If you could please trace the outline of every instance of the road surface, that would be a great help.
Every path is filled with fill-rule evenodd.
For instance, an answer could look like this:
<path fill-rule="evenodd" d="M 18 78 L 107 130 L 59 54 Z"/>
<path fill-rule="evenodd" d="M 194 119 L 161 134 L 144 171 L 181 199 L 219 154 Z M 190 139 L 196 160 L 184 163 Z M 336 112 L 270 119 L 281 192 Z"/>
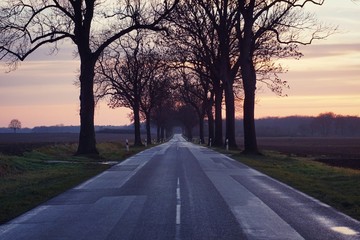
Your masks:
<path fill-rule="evenodd" d="M 324 204 L 244 165 L 209 149 L 188 143 L 178 134 L 168 143 L 149 149 L 134 156 L 95 177 L 15 219 L 6 224 L 0 226 L 0 239 L 50 240 L 48 239 L 66 240 L 140 239 L 188 240 L 235 239 L 260 239 L 273 240 L 289 239 L 293 240 L 302 239 L 320 240 L 341 239 L 360 239 L 360 223 Z"/>

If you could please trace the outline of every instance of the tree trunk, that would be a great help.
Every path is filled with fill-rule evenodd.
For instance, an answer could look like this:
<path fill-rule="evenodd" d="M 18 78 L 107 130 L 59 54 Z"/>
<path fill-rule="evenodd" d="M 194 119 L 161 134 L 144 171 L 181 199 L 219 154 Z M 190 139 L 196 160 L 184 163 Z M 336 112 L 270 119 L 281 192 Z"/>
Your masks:
<path fill-rule="evenodd" d="M 140 115 L 139 104 L 137 103 L 136 102 L 133 108 L 134 116 L 134 131 L 135 137 L 134 142 L 134 146 L 142 146 L 141 135 Z"/>
<path fill-rule="evenodd" d="M 208 146 L 210 146 L 210 142 L 214 141 L 214 118 L 212 110 L 212 107 L 209 107 L 207 111 L 208 123 L 208 131 L 209 137 L 208 142 Z"/>
<path fill-rule="evenodd" d="M 160 141 L 163 142 L 165 138 L 165 130 L 164 126 L 161 126 L 160 135 Z"/>
<path fill-rule="evenodd" d="M 223 129 L 222 116 L 222 106 L 223 90 L 220 85 L 220 83 L 215 85 L 214 84 L 215 100 L 215 134 L 213 142 L 214 147 L 215 146 L 219 146 L 219 147 L 223 146 L 223 132 L 222 127 Z"/>
<path fill-rule="evenodd" d="M 96 143 L 94 121 L 94 109 L 95 105 L 93 89 L 94 79 L 94 67 L 95 61 L 92 61 L 91 57 L 81 59 L 80 74 L 80 128 L 79 143 L 76 155 L 87 155 L 98 154 L 96 147 Z"/>
<path fill-rule="evenodd" d="M 256 135 L 255 122 L 255 102 L 256 80 L 256 73 L 253 60 L 253 56 L 255 47 L 255 43 L 254 41 L 255 37 L 253 32 L 254 20 L 251 8 L 247 9 L 243 5 L 243 10 L 242 14 L 244 17 L 244 26 L 240 48 L 241 55 L 240 56 L 240 68 L 241 70 L 244 94 L 243 119 L 244 118 L 243 124 L 244 130 L 244 148 L 243 153 L 248 154 L 259 154 L 257 143 Z"/>
<path fill-rule="evenodd" d="M 165 128 L 165 134 L 166 138 L 164 139 L 169 139 L 172 135 L 172 127 L 168 126 Z"/>
<path fill-rule="evenodd" d="M 245 98 L 244 99 L 243 115 L 244 119 L 243 123 L 244 129 L 244 149 L 243 153 L 248 154 L 259 154 L 256 137 L 255 120 L 254 114 L 255 112 L 255 101 L 256 79 L 256 75 L 255 70 L 251 63 L 248 62 L 242 66 L 242 70 L 243 84 Z"/>
<path fill-rule="evenodd" d="M 161 128 L 159 123 L 157 123 L 157 143 L 161 142 L 160 141 L 160 134 Z"/>
<path fill-rule="evenodd" d="M 188 141 L 192 142 L 193 139 L 192 128 L 191 126 L 186 126 L 187 135 L 186 133 L 188 140 Z"/>
<path fill-rule="evenodd" d="M 150 114 L 148 113 L 149 114 L 145 114 L 146 120 L 146 128 L 147 140 L 147 144 L 151 144 L 152 143 L 151 132 L 151 123 Z"/>
<path fill-rule="evenodd" d="M 230 148 L 235 148 L 237 147 L 235 133 L 236 128 L 235 127 L 235 100 L 233 88 L 233 85 L 228 81 L 225 85 L 225 94 L 226 114 L 226 139 L 228 139 L 228 143 Z"/>
<path fill-rule="evenodd" d="M 205 143 L 204 142 L 204 114 L 200 114 L 199 117 L 199 139 L 201 144 Z"/>

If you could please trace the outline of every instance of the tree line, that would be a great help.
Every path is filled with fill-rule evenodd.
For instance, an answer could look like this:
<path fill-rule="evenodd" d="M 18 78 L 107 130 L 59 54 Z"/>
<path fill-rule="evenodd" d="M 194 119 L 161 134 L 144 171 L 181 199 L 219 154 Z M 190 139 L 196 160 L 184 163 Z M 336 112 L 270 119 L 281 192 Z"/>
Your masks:
<path fill-rule="evenodd" d="M 322 113 L 317 116 L 298 116 L 276 117 L 271 117 L 256 119 L 255 121 L 257 136 L 262 137 L 360 137 L 360 116 L 341 115 L 330 112 L 326 113 Z M 168 136 L 171 136 L 173 128 L 180 125 L 184 126 L 184 134 L 190 140 L 194 137 L 200 141 L 200 132 L 199 123 L 196 118 L 190 117 L 184 113 L 188 111 L 194 111 L 192 108 L 186 108 L 179 111 L 175 111 L 167 116 L 173 116 L 172 119 L 167 119 L 168 127 L 163 129 L 153 136 L 156 142 L 160 142 Z M 19 131 L 27 133 L 77 133 L 81 130 L 79 126 L 66 126 L 62 125 L 52 126 L 44 126 L 22 129 L 20 120 L 14 119 L 10 123 L 8 128 L 0 128 L 0 132 L 8 133 Z M 95 126 L 96 132 L 107 133 L 119 133 L 134 134 L 134 125 L 120 127 L 116 126 Z M 236 119 L 236 130 L 235 134 L 237 138 L 243 137 L 244 133 L 242 127 L 243 123 L 243 119 Z M 146 128 L 143 122 L 141 129 L 141 135 L 146 134 Z M 209 135 L 209 129 L 205 127 L 203 133 L 206 137 Z M 206 119 L 203 124 L 206 126 L 210 125 Z M 152 127 L 152 132 L 154 132 L 155 123 Z M 192 112 L 190 116 L 196 114 Z M 225 126 L 224 120 L 222 125 Z"/>
<path fill-rule="evenodd" d="M 141 119 L 145 119 L 148 131 L 152 120 L 158 127 L 159 136 L 171 128 L 169 118 L 176 116 L 188 127 L 198 121 L 200 128 L 200 138 L 204 141 L 203 127 L 205 118 L 209 121 L 209 139 L 214 140 L 213 144 L 220 146 L 224 144 L 224 135 L 229 142 L 230 147 L 236 147 L 235 102 L 241 101 L 243 108 L 244 153 L 258 153 L 255 126 L 254 111 L 256 88 L 259 82 L 266 84 L 274 93 L 281 94 L 287 83 L 279 78 L 279 73 L 286 71 L 276 60 L 283 58 L 301 58 L 298 46 L 302 44 L 311 44 L 313 40 L 325 38 L 335 30 L 319 23 L 315 16 L 304 11 L 304 6 L 309 4 L 322 5 L 324 0 L 223 0 L 201 0 L 125 1 L 69 0 L 65 1 L 53 0 L 14 0 L 0 3 L 0 59 L 6 61 L 11 68 L 16 68 L 18 61 L 24 60 L 41 46 L 48 45 L 54 53 L 59 50 L 59 43 L 68 40 L 76 46 L 76 53 L 80 61 L 79 85 L 80 89 L 80 133 L 77 154 L 97 154 L 94 124 L 94 110 L 96 102 L 106 98 L 110 107 L 126 106 L 132 109 L 135 126 L 135 144 L 140 145 L 139 126 Z M 225 135 L 223 131 L 223 111 L 225 107 Z"/>
<path fill-rule="evenodd" d="M 356 137 L 360 137 L 360 116 L 341 115 L 330 112 L 326 113 L 322 113 L 317 116 L 297 116 L 275 117 L 270 117 L 255 119 L 255 126 L 258 137 Z M 186 131 L 185 134 L 188 139 L 192 139 L 197 142 L 201 141 L 200 135 L 199 122 L 194 128 L 194 125 L 191 132 Z M 240 139 L 244 137 L 243 123 L 243 119 L 235 119 L 236 130 L 235 134 L 238 141 Z M 207 126 L 209 125 L 208 120 L 205 120 L 204 124 L 206 127 L 204 133 L 206 136 L 209 134 Z M 225 126 L 227 122 L 223 121 L 223 126 Z"/>
<path fill-rule="evenodd" d="M 265 137 L 282 137 L 286 136 L 301 137 L 360 137 L 360 117 L 356 116 L 340 115 L 329 112 L 320 114 L 314 117 L 310 116 L 292 116 L 279 118 L 275 117 L 264 118 L 256 120 L 256 127 L 258 136 Z M 243 133 L 239 132 L 237 134 L 241 135 Z"/>

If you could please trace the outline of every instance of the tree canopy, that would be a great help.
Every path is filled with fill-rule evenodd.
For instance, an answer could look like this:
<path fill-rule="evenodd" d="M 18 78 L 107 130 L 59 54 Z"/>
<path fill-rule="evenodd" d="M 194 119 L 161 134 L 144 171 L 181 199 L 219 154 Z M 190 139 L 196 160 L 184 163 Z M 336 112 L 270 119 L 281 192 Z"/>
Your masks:
<path fill-rule="evenodd" d="M 95 96 L 110 95 L 109 105 L 115 107 L 120 105 L 132 108 L 136 125 L 140 123 L 141 113 L 148 122 L 152 119 L 163 126 L 166 119 L 163 115 L 173 113 L 174 108 L 178 108 L 185 114 L 197 114 L 201 126 L 206 115 L 209 122 L 209 134 L 214 129 L 214 144 L 223 145 L 222 114 L 224 104 L 226 117 L 225 136 L 231 147 L 236 147 L 235 124 L 235 107 L 236 96 L 241 96 L 243 107 L 245 153 L 258 153 L 254 120 L 256 91 L 258 82 L 265 83 L 274 93 L 281 95 L 288 82 L 282 80 L 278 75 L 286 70 L 276 61 L 283 58 L 301 58 L 298 45 L 311 44 L 314 40 L 326 38 L 335 29 L 322 25 L 314 15 L 306 12 L 304 6 L 310 4 L 322 5 L 325 0 L 251 0 L 247 1 L 231 0 L 220 1 L 216 0 L 154 0 L 150 1 L 132 0 L 11 0 L 0 3 L 0 60 L 6 60 L 10 67 L 16 68 L 17 61 L 24 60 L 39 48 L 47 44 L 54 53 L 59 50 L 59 44 L 67 39 L 75 45 L 80 62 L 80 119 L 81 127 L 77 154 L 97 154 L 94 124 Z M 145 30 L 166 33 L 155 41 L 147 40 L 147 36 L 139 38 L 139 33 Z M 184 120 L 188 133 L 190 124 L 196 122 Z M 139 138 L 136 143 L 142 144 Z M 160 51 L 152 51 L 156 47 Z M 181 85 L 171 84 L 175 82 Z"/>
<path fill-rule="evenodd" d="M 15 68 L 18 61 L 22 61 L 39 48 L 45 45 L 50 45 L 52 51 L 57 51 L 60 42 L 67 39 L 76 45 L 80 63 L 80 133 L 77 154 L 97 154 L 94 123 L 94 109 L 95 105 L 93 89 L 95 63 L 106 48 L 110 46 L 113 42 L 136 29 L 148 29 L 156 31 L 164 30 L 162 23 L 164 19 L 173 9 L 176 5 L 178 0 L 170 1 L 162 1 L 116 0 L 112 1 L 92 0 L 9 0 L 0 2 L 0 59 L 8 62 L 11 67 Z"/>
<path fill-rule="evenodd" d="M 17 119 L 12 119 L 10 122 L 8 128 L 9 126 L 9 128 L 14 130 L 14 133 L 16 133 L 16 130 L 21 129 L 21 122 Z"/>

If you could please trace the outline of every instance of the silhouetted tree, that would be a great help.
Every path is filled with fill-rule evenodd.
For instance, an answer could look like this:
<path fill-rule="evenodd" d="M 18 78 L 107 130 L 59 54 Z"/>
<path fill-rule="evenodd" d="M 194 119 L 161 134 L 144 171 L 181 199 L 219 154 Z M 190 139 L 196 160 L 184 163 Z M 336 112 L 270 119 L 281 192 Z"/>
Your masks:
<path fill-rule="evenodd" d="M 314 1 L 312 0 L 294 0 L 290 1 L 284 0 L 260 1 L 256 0 L 242 1 L 239 0 L 239 10 L 237 28 L 237 36 L 239 41 L 241 72 L 245 97 L 244 102 L 244 153 L 258 153 L 254 118 L 255 96 L 257 77 L 256 67 L 258 63 L 271 69 L 274 66 L 276 71 L 280 69 L 271 63 L 274 60 L 287 57 L 299 57 L 302 55 L 298 51 L 298 44 L 309 44 L 316 39 L 321 39 L 327 36 L 330 32 L 323 25 L 319 24 L 313 15 L 305 13 L 303 7 L 308 4 L 323 5 L 323 0 Z M 275 74 L 275 82 L 283 83 Z"/>
<path fill-rule="evenodd" d="M 334 129 L 336 116 L 334 113 L 330 112 L 326 113 L 323 113 L 318 115 L 314 120 L 313 125 L 320 134 L 322 136 L 329 136 L 332 130 Z"/>
<path fill-rule="evenodd" d="M 351 137 L 360 136 L 360 118 L 356 116 L 347 116 L 339 115 L 329 112 L 331 113 L 322 113 L 315 117 L 311 116 L 292 116 L 279 118 L 275 117 L 264 118 L 255 120 L 257 133 L 260 136 L 270 137 L 285 136 L 295 136 L 310 137 L 319 136 L 326 137 L 330 136 Z"/>
<path fill-rule="evenodd" d="M 126 107 L 132 109 L 135 131 L 135 145 L 142 145 L 140 133 L 140 120 L 145 120 L 147 137 L 146 140 L 150 145 L 152 141 L 151 134 L 151 116 L 153 109 L 169 96 L 171 88 L 171 77 L 168 68 L 168 64 L 164 54 L 154 43 L 155 38 L 143 32 L 138 32 L 136 36 L 129 36 L 128 41 L 121 41 L 113 50 L 104 52 L 97 65 L 95 78 L 96 92 L 98 99 L 109 96 L 110 107 Z"/>
<path fill-rule="evenodd" d="M 14 132 L 15 134 L 18 129 L 21 129 L 21 122 L 17 119 L 12 119 L 10 122 L 8 128 L 9 126 L 9 128 L 14 130 Z"/>
<path fill-rule="evenodd" d="M 190 69 L 184 67 L 179 70 L 179 74 L 180 82 L 178 88 L 180 94 L 181 100 L 194 109 L 198 118 L 199 124 L 199 133 L 200 141 L 204 144 L 204 123 L 205 115 L 208 114 L 209 124 L 209 139 L 214 137 L 213 128 L 212 110 L 213 98 L 211 82 L 207 78 L 203 73 L 204 70 L 199 69 L 201 66 L 195 66 L 196 71 L 186 71 Z"/>
<path fill-rule="evenodd" d="M 215 114 L 215 132 L 212 138 L 214 145 L 221 146 L 223 145 L 222 109 L 223 97 L 223 85 L 219 74 L 218 51 L 219 42 L 214 25 L 203 7 L 199 5 L 198 0 L 194 1 L 182 1 L 177 7 L 175 11 L 171 14 L 170 18 L 172 25 L 171 32 L 170 45 L 174 46 L 174 52 L 173 56 L 177 58 L 173 61 L 181 63 L 183 67 L 190 69 L 199 75 L 206 76 L 206 80 L 209 80 L 212 87 L 210 95 L 214 98 Z M 208 117 L 212 120 L 212 109 L 208 109 Z"/>
<path fill-rule="evenodd" d="M 190 106 L 186 104 L 181 106 L 178 109 L 178 117 L 185 130 L 185 134 L 184 135 L 189 139 L 187 140 L 192 141 L 193 139 L 193 135 L 192 131 L 194 127 L 198 124 L 198 118 L 196 117 L 196 113 L 193 107 Z"/>
<path fill-rule="evenodd" d="M 18 60 L 24 60 L 37 49 L 44 45 L 53 44 L 52 51 L 58 51 L 58 43 L 62 40 L 69 39 L 76 45 L 80 63 L 80 120 L 81 126 L 77 154 L 97 154 L 94 124 L 94 108 L 95 104 L 93 90 L 94 70 L 95 64 L 102 52 L 116 40 L 136 29 L 149 29 L 158 31 L 164 28 L 159 24 L 173 9 L 179 0 L 158 2 L 154 0 L 146 3 L 135 0 L 119 0 L 112 4 L 107 1 L 85 0 L 55 0 L 51 1 L 35 0 L 15 0 L 0 3 L 0 60 L 6 60 L 15 67 Z"/>
<path fill-rule="evenodd" d="M 161 142 L 165 140 L 166 138 L 170 136 L 170 133 L 173 127 L 173 126 L 177 125 L 178 121 L 177 116 L 177 105 L 176 101 L 174 97 L 174 94 L 170 93 L 170 94 L 155 106 L 154 110 L 151 114 L 151 118 L 156 125 L 157 129 L 157 142 Z"/>
<path fill-rule="evenodd" d="M 236 147 L 235 126 L 235 99 L 234 84 L 238 76 L 240 65 L 239 49 L 235 32 L 236 28 L 238 11 L 239 10 L 238 1 L 234 0 L 217 1 L 217 0 L 208 1 L 202 0 L 198 0 L 199 5 L 205 10 L 207 16 L 211 21 L 212 26 L 215 30 L 215 35 L 217 39 L 218 43 L 216 51 L 217 56 L 215 62 L 218 67 L 216 69 L 216 73 L 221 81 L 225 96 L 226 116 L 226 128 L 225 137 L 228 141 L 230 147 Z"/>
<path fill-rule="evenodd" d="M 140 114 L 142 98 L 146 87 L 148 86 L 154 70 L 152 64 L 158 61 L 156 55 L 149 46 L 146 37 L 143 33 L 138 31 L 134 36 L 128 35 L 126 42 L 125 40 L 117 42 L 118 44 L 108 51 L 104 51 L 97 64 L 95 70 L 96 75 L 95 76 L 96 94 L 99 99 L 103 97 L 109 96 L 109 106 L 113 107 L 125 107 L 129 108 L 133 111 L 134 127 L 134 133 L 135 137 L 134 142 L 135 146 L 142 146 L 140 127 L 141 129 Z"/>
<path fill-rule="evenodd" d="M 151 132 L 151 128 L 152 114 L 156 107 L 162 104 L 171 94 L 172 82 L 172 78 L 171 73 L 169 69 L 168 63 L 164 55 L 166 53 L 160 53 L 161 50 L 154 50 L 147 59 L 149 60 L 142 68 L 146 67 L 148 72 L 146 84 L 143 87 L 140 103 L 140 111 L 142 115 L 146 122 L 147 142 L 150 144 L 152 141 Z"/>

